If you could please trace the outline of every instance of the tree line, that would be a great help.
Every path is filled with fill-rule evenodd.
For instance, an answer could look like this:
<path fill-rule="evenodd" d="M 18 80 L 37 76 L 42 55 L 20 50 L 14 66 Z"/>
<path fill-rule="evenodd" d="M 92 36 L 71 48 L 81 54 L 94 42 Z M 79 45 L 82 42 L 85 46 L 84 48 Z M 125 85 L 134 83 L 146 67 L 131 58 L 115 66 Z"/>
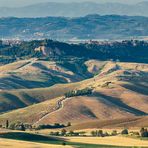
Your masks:
<path fill-rule="evenodd" d="M 66 93 L 65 94 L 66 99 L 67 98 L 77 96 L 82 96 L 92 94 L 92 89 L 90 88 L 84 88 L 86 89 L 78 90 L 73 90 Z"/>

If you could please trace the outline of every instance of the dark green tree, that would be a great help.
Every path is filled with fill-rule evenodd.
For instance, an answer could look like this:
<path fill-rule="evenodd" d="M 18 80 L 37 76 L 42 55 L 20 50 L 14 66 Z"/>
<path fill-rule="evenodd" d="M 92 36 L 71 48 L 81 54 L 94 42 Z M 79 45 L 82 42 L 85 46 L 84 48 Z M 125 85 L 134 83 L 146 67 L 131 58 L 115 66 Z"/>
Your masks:
<path fill-rule="evenodd" d="M 122 130 L 121 134 L 126 135 L 128 135 L 128 129 L 123 129 L 125 130 Z"/>
<path fill-rule="evenodd" d="M 10 121 L 6 120 L 6 128 L 9 128 L 9 122 Z"/>

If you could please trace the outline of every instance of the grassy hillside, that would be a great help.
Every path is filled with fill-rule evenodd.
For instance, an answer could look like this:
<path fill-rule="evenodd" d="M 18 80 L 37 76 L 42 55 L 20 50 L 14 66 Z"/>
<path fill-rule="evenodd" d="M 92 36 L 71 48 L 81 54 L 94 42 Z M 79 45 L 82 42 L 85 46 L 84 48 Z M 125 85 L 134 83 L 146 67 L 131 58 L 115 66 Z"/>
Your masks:
<path fill-rule="evenodd" d="M 63 64 L 64 63 L 46 61 L 42 60 L 37 60 L 39 59 L 33 58 L 35 59 L 23 60 L 9 64 L 2 66 L 0 66 L 0 90 L 22 89 L 30 88 L 42 88 L 51 86 L 58 83 L 58 84 L 63 83 L 75 82 L 83 80 L 86 78 L 88 78 L 93 75 L 93 74 L 87 71 L 87 67 L 86 66 L 83 62 L 79 63 L 81 62 L 68 61 Z"/>
<path fill-rule="evenodd" d="M 0 123 L 5 123 L 6 120 L 9 119 L 9 121 L 19 121 L 37 124 L 62 123 L 72 122 L 73 124 L 77 124 L 83 121 L 87 122 L 90 121 L 114 120 L 123 118 L 127 118 L 131 119 L 136 116 L 147 116 L 148 112 L 147 105 L 148 96 L 147 98 L 148 74 L 148 65 L 146 64 L 129 63 L 111 62 L 107 62 L 96 64 L 100 62 L 92 60 L 85 63 L 89 66 L 88 69 L 91 73 L 95 69 L 99 69 L 98 73 L 95 77 L 88 79 L 75 83 L 56 85 L 49 88 L 33 89 L 23 89 L 11 91 L 0 91 L 1 95 L 6 96 L 5 94 L 9 92 L 18 96 L 20 95 L 20 101 L 22 98 L 21 94 L 25 93 L 34 98 L 41 103 L 34 105 L 21 109 L 6 113 L 0 115 Z M 84 96 L 75 96 L 68 98 L 63 98 L 65 93 L 74 90 L 81 90 L 86 88 L 90 88 L 93 90 L 92 94 Z M 2 97 L 3 102 L 6 104 L 8 102 L 5 100 L 10 100 L 12 101 L 11 97 L 7 97 L 7 99 Z M 10 104 L 15 104 L 19 101 L 15 101 Z M 136 126 L 141 126 L 138 122 Z M 11 108 L 7 108 L 8 111 Z M 138 120 L 142 122 L 142 119 Z M 124 121 L 122 125 L 124 127 Z M 29 103 L 25 106 L 30 105 Z M 15 107 L 19 108 L 20 106 Z M 26 99 L 23 100 L 26 101 Z M 0 110 L 3 111 L 3 109 Z"/>

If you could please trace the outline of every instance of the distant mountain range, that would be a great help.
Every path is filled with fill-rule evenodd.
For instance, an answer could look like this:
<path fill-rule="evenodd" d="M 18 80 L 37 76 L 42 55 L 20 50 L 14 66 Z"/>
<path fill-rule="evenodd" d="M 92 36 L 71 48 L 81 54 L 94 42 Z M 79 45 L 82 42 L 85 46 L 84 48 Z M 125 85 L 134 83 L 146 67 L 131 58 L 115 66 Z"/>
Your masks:
<path fill-rule="evenodd" d="M 0 18 L 0 38 L 10 38 L 31 39 L 40 39 L 47 38 L 60 40 L 73 39 L 121 39 L 130 37 L 147 36 L 148 34 L 148 17 L 132 16 L 127 16 L 109 15 L 101 16 L 96 14 L 93 15 L 88 15 L 84 17 L 71 18 L 63 17 L 54 17 L 32 18 L 16 18 L 12 17 L 8 18 Z"/>
<path fill-rule="evenodd" d="M 143 2 L 132 5 L 117 3 L 95 3 L 91 2 L 75 3 L 59 3 L 51 2 L 47 3 L 41 3 L 23 7 L 15 8 L 0 7 L 0 17 L 8 17 L 12 16 L 17 17 L 37 17 L 56 16 L 75 17 L 84 16 L 89 14 L 93 14 L 108 15 L 114 14 L 118 15 L 143 16 L 148 16 L 148 2 Z"/>

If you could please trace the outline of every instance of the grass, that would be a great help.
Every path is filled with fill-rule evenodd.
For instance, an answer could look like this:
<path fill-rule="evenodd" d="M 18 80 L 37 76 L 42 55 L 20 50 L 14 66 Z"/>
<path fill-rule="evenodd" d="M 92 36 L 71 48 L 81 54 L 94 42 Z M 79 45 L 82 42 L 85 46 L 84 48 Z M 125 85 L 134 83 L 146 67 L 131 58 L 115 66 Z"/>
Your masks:
<path fill-rule="evenodd" d="M 10 132 L 6 133 L 0 134 L 0 138 L 4 138 L 9 139 L 18 140 L 32 142 L 43 143 L 48 144 L 63 145 L 63 143 L 67 143 L 65 144 L 67 145 L 79 148 L 133 148 L 131 147 L 114 146 L 104 145 L 92 144 L 88 144 L 82 143 L 72 142 L 66 141 L 66 139 L 54 137 L 47 136 L 34 134 L 29 133 L 17 132 Z"/>
<path fill-rule="evenodd" d="M 148 137 L 144 137 L 132 135 L 122 135 L 122 136 L 131 138 L 136 139 L 138 139 L 148 141 Z"/>

